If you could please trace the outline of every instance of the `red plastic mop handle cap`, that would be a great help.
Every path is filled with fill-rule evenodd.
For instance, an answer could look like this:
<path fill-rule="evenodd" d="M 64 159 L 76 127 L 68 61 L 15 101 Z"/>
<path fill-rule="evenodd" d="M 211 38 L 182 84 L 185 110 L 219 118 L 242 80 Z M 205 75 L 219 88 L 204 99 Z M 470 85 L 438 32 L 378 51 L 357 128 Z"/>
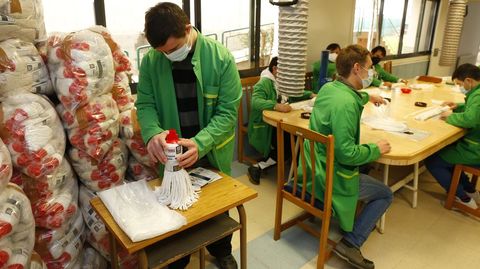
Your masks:
<path fill-rule="evenodd" d="M 170 129 L 169 132 L 166 137 L 166 142 L 169 143 L 177 143 L 179 139 L 178 135 L 175 129 Z"/>

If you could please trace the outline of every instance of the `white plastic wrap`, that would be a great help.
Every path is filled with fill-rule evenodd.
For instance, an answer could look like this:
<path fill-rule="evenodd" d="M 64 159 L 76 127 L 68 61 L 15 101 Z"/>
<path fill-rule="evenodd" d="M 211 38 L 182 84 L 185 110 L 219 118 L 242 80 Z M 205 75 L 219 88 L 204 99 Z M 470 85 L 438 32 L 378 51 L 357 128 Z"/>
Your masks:
<path fill-rule="evenodd" d="M 30 269 L 47 269 L 46 265 L 41 258 L 41 256 L 37 253 L 34 251 L 33 251 L 31 256 L 30 265 Z"/>
<path fill-rule="evenodd" d="M 127 74 L 124 72 L 120 72 L 115 74 L 114 82 L 112 90 L 112 96 L 117 104 L 118 108 L 121 112 L 132 109 L 134 106 L 134 101 L 129 84 L 129 80 Z"/>
<path fill-rule="evenodd" d="M 32 43 L 30 43 L 16 39 L 10 39 L 0 43 L 0 95 L 4 95 L 9 92 L 15 91 L 21 89 L 25 89 L 34 93 L 47 94 L 53 94 L 53 89 L 50 80 L 47 68 L 42 58 L 37 50 Z"/>
<path fill-rule="evenodd" d="M 88 30 L 95 32 L 99 34 L 103 37 L 105 41 L 108 45 L 112 54 L 113 60 L 114 62 L 115 72 L 121 72 L 130 71 L 131 69 L 131 64 L 128 58 L 124 53 L 122 50 L 115 41 L 114 41 L 109 32 L 105 27 L 98 25 L 96 26 L 90 27 Z"/>
<path fill-rule="evenodd" d="M 90 247 L 88 247 L 84 249 L 81 260 L 82 260 L 81 269 L 107 269 L 107 261 L 94 249 Z"/>
<path fill-rule="evenodd" d="M 8 16 L 10 23 L 8 24 L 0 24 L 0 40 L 4 40 L 10 38 L 19 38 L 28 42 L 38 42 L 46 40 L 46 32 L 44 22 L 43 8 L 41 0 L 2 0 L 0 3 L 0 15 Z"/>
<path fill-rule="evenodd" d="M 127 175 L 127 179 L 130 181 L 146 180 L 147 181 L 157 178 L 158 178 L 158 175 L 153 168 L 148 167 L 138 162 L 134 157 L 130 157 L 128 162 Z"/>
<path fill-rule="evenodd" d="M 140 133 L 140 126 L 139 126 L 135 108 L 127 111 L 120 113 L 120 135 L 129 149 L 132 155 L 143 165 L 149 167 L 155 167 L 155 165 L 150 158 L 147 150 Z"/>
<path fill-rule="evenodd" d="M 0 140 L 0 194 L 4 189 L 5 187 L 11 179 L 12 175 L 12 164 L 9 151 L 1 139 Z"/>
<path fill-rule="evenodd" d="M 54 174 L 35 179 L 29 178 L 25 176 L 22 177 L 24 191 L 31 201 L 33 213 L 35 218 L 36 226 L 51 229 L 55 229 L 60 227 L 74 216 L 78 210 L 78 188 L 76 178 L 68 161 L 64 159 L 60 167 L 56 170 Z"/>
<path fill-rule="evenodd" d="M 48 63 L 51 77 L 55 92 L 63 105 L 67 110 L 74 111 L 88 103 L 93 98 L 107 93 L 111 91 L 114 80 L 114 66 L 111 51 L 105 40 L 101 35 L 88 30 L 82 30 L 68 34 L 54 34 L 50 36 L 47 43 L 48 53 Z"/>
<path fill-rule="evenodd" d="M 28 268 L 30 256 L 33 249 L 35 237 L 34 225 L 35 225 L 32 212 L 28 198 L 23 193 L 19 187 L 13 184 L 9 184 L 0 195 L 0 268 L 17 268 L 19 269 Z"/>
<path fill-rule="evenodd" d="M 69 155 L 73 166 L 81 181 L 90 189 L 94 191 L 98 191 L 110 188 L 110 187 L 122 184 L 124 178 L 127 165 L 128 152 L 124 144 L 120 139 L 116 139 L 113 143 L 112 148 L 107 153 L 101 161 L 97 161 L 84 152 L 75 148 L 70 148 Z"/>
<path fill-rule="evenodd" d="M 117 223 L 133 242 L 137 242 L 143 240 L 177 229 L 186 224 L 186 219 L 180 214 L 157 202 L 156 198 L 152 190 L 147 185 L 146 181 L 140 180 L 112 188 L 98 193 L 99 196 Z"/>
<path fill-rule="evenodd" d="M 111 148 L 114 140 L 118 137 L 119 127 L 118 121 L 119 117 L 118 109 L 116 104 L 110 95 L 106 94 L 94 98 L 85 106 L 73 113 L 65 109 L 62 105 L 58 105 L 57 109 L 63 121 L 64 126 L 67 130 L 69 139 L 72 145 L 76 148 L 83 151 L 96 160 L 101 160 Z"/>
<path fill-rule="evenodd" d="M 132 108 L 131 110 L 124 111 L 120 113 L 119 119 L 120 127 L 120 136 L 125 139 L 130 139 L 134 137 L 132 136 L 140 136 L 140 128 L 136 112 L 136 108 Z"/>
<path fill-rule="evenodd" d="M 71 220 L 69 223 L 65 223 L 62 227 L 53 230 L 37 228 L 35 236 L 36 237 L 35 246 L 35 251 L 38 252 L 49 269 L 57 269 L 70 268 L 75 264 L 81 253 L 84 241 L 84 222 L 81 214 L 77 213 Z"/>
<path fill-rule="evenodd" d="M 24 173 L 33 178 L 38 178 L 53 173 L 58 167 L 62 161 L 65 149 L 65 135 L 61 123 L 57 114 L 51 103 L 45 98 L 39 95 L 26 92 L 19 92 L 19 93 L 5 97 L 0 105 L 3 112 L 3 117 L 0 121 L 3 125 L 2 139 L 7 146 L 10 152 L 14 166 L 18 168 Z"/>

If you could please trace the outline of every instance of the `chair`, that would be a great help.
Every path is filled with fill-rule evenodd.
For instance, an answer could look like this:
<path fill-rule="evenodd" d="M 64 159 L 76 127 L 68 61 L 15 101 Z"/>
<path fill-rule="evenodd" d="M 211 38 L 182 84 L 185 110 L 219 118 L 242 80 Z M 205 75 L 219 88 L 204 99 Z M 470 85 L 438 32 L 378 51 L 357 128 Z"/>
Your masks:
<path fill-rule="evenodd" d="M 391 73 L 392 73 L 392 61 L 387 61 L 385 62 L 384 63 L 383 68 L 386 72 Z"/>
<path fill-rule="evenodd" d="M 259 75 L 254 77 L 250 77 L 242 78 L 241 80 L 243 96 L 245 96 L 245 100 L 246 106 L 245 108 L 243 98 L 241 100 L 238 112 L 238 143 L 237 145 L 238 161 L 242 163 L 246 162 L 253 164 L 258 163 L 254 158 L 246 156 L 244 152 L 244 139 L 248 132 L 248 126 L 244 119 L 244 109 L 246 108 L 246 118 L 249 119 L 251 102 L 251 98 L 253 91 L 253 87 L 260 79 Z"/>
<path fill-rule="evenodd" d="M 452 177 L 450 189 L 448 193 L 447 198 L 445 205 L 445 209 L 452 209 L 453 206 L 457 208 L 473 215 L 480 218 L 480 207 L 476 210 L 473 209 L 460 203 L 455 200 L 455 195 L 460 179 L 462 172 L 466 172 L 467 173 L 472 174 L 472 182 L 476 187 L 478 177 L 480 174 L 480 167 L 474 167 L 458 164 L 455 167 L 454 172 Z"/>
<path fill-rule="evenodd" d="M 305 74 L 305 90 L 313 91 L 313 72 L 310 71 Z"/>
<path fill-rule="evenodd" d="M 317 262 L 317 268 L 323 268 L 326 261 L 330 254 L 331 249 L 327 249 L 327 244 L 334 245 L 332 241 L 328 240 L 328 235 L 332 210 L 333 165 L 334 157 L 334 138 L 332 135 L 326 136 L 310 130 L 294 126 L 285 122 L 280 122 L 277 127 L 278 155 L 278 171 L 275 221 L 274 236 L 274 240 L 278 240 L 282 231 L 297 224 L 302 228 L 320 239 L 320 243 Z M 314 143 L 320 143 L 325 145 L 327 154 L 326 163 L 326 187 L 322 205 L 320 201 L 316 199 L 314 190 L 315 188 L 315 157 Z M 285 133 L 290 135 L 292 158 L 294 172 L 292 181 L 286 185 L 285 174 L 285 170 L 284 150 L 283 146 Z M 302 162 L 303 177 L 301 181 L 305 187 L 307 176 L 305 165 L 306 157 L 310 158 L 312 164 L 312 189 L 307 192 L 306 188 L 298 187 L 299 180 L 298 176 L 297 159 Z M 302 208 L 305 212 L 298 216 L 288 221 L 282 223 L 282 211 L 284 199 Z M 322 226 L 320 232 L 309 226 L 302 222 L 313 216 L 322 219 Z M 311 154 L 308 156 L 304 156 L 304 143 L 309 143 Z M 297 142 L 299 145 L 300 153 L 294 149 Z"/>

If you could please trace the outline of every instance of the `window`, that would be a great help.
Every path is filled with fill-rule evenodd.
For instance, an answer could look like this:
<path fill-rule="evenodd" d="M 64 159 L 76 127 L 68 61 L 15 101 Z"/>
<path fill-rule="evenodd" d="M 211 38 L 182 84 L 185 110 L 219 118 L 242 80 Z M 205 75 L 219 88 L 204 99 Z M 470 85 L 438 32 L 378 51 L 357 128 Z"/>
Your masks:
<path fill-rule="evenodd" d="M 45 25 L 47 33 L 58 32 L 69 32 L 87 28 L 95 25 L 94 0 L 78 1 L 52 0 L 42 0 L 43 6 Z"/>
<path fill-rule="evenodd" d="M 439 0 L 356 0 L 354 28 L 354 43 L 362 45 L 370 49 L 380 44 L 385 47 L 390 58 L 395 57 L 403 57 L 412 55 L 429 53 L 431 47 L 434 27 L 437 11 L 439 4 Z"/>

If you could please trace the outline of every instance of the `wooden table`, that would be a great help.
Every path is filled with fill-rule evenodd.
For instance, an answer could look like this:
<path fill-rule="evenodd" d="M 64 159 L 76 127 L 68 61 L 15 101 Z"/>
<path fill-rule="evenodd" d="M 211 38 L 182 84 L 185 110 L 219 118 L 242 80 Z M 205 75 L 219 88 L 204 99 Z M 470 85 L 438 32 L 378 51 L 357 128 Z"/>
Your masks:
<path fill-rule="evenodd" d="M 386 139 L 391 144 L 392 148 L 390 152 L 381 156 L 377 161 L 385 165 L 383 176 L 384 183 L 388 185 L 389 171 L 389 166 L 394 165 L 399 166 L 414 165 L 414 170 L 413 172 L 390 187 L 394 192 L 404 186 L 413 191 L 412 208 L 417 206 L 418 175 L 426 169 L 423 167 L 419 168 L 419 162 L 446 146 L 454 142 L 463 136 L 467 131 L 451 125 L 437 118 L 432 118 L 425 121 L 418 121 L 413 118 L 424 109 L 414 105 L 417 101 L 427 103 L 427 108 L 434 106 L 431 100 L 462 102 L 464 101 L 464 95 L 460 93 L 454 92 L 450 86 L 443 84 L 431 84 L 431 89 L 413 90 L 408 94 L 401 93 L 400 89 L 390 90 L 381 90 L 377 88 L 370 88 L 365 91 L 391 98 L 391 117 L 397 120 L 404 121 L 410 129 L 416 129 L 426 131 L 430 133 L 428 137 L 418 142 L 408 138 L 406 136 L 380 130 L 375 130 L 364 124 L 361 124 L 360 139 L 360 143 L 374 143 L 381 139 Z M 289 122 L 308 129 L 309 120 L 303 119 L 299 115 L 304 111 L 296 110 L 286 113 L 265 110 L 263 113 L 263 121 L 275 127 L 279 121 Z M 374 107 L 372 103 L 368 103 L 365 107 L 363 112 L 364 116 L 370 115 L 373 111 Z M 383 232 L 385 218 L 381 218 L 380 231 Z M 413 180 L 412 186 L 407 184 Z"/>
<path fill-rule="evenodd" d="M 99 216 L 104 222 L 110 233 L 111 239 L 111 250 L 112 264 L 115 269 L 118 265 L 117 256 L 117 242 L 131 254 L 139 251 L 157 242 L 179 233 L 185 230 L 219 215 L 235 207 L 237 208 L 241 227 L 240 232 L 240 244 L 241 268 L 246 268 L 246 214 L 243 205 L 246 202 L 257 197 L 257 192 L 236 180 L 224 174 L 219 173 L 224 177 L 202 188 L 198 202 L 186 211 L 178 211 L 187 219 L 187 224 L 176 230 L 160 235 L 156 237 L 138 242 L 132 242 L 114 220 L 112 216 L 99 197 L 92 199 L 90 203 Z M 149 182 L 152 187 L 161 185 L 159 179 Z"/>

